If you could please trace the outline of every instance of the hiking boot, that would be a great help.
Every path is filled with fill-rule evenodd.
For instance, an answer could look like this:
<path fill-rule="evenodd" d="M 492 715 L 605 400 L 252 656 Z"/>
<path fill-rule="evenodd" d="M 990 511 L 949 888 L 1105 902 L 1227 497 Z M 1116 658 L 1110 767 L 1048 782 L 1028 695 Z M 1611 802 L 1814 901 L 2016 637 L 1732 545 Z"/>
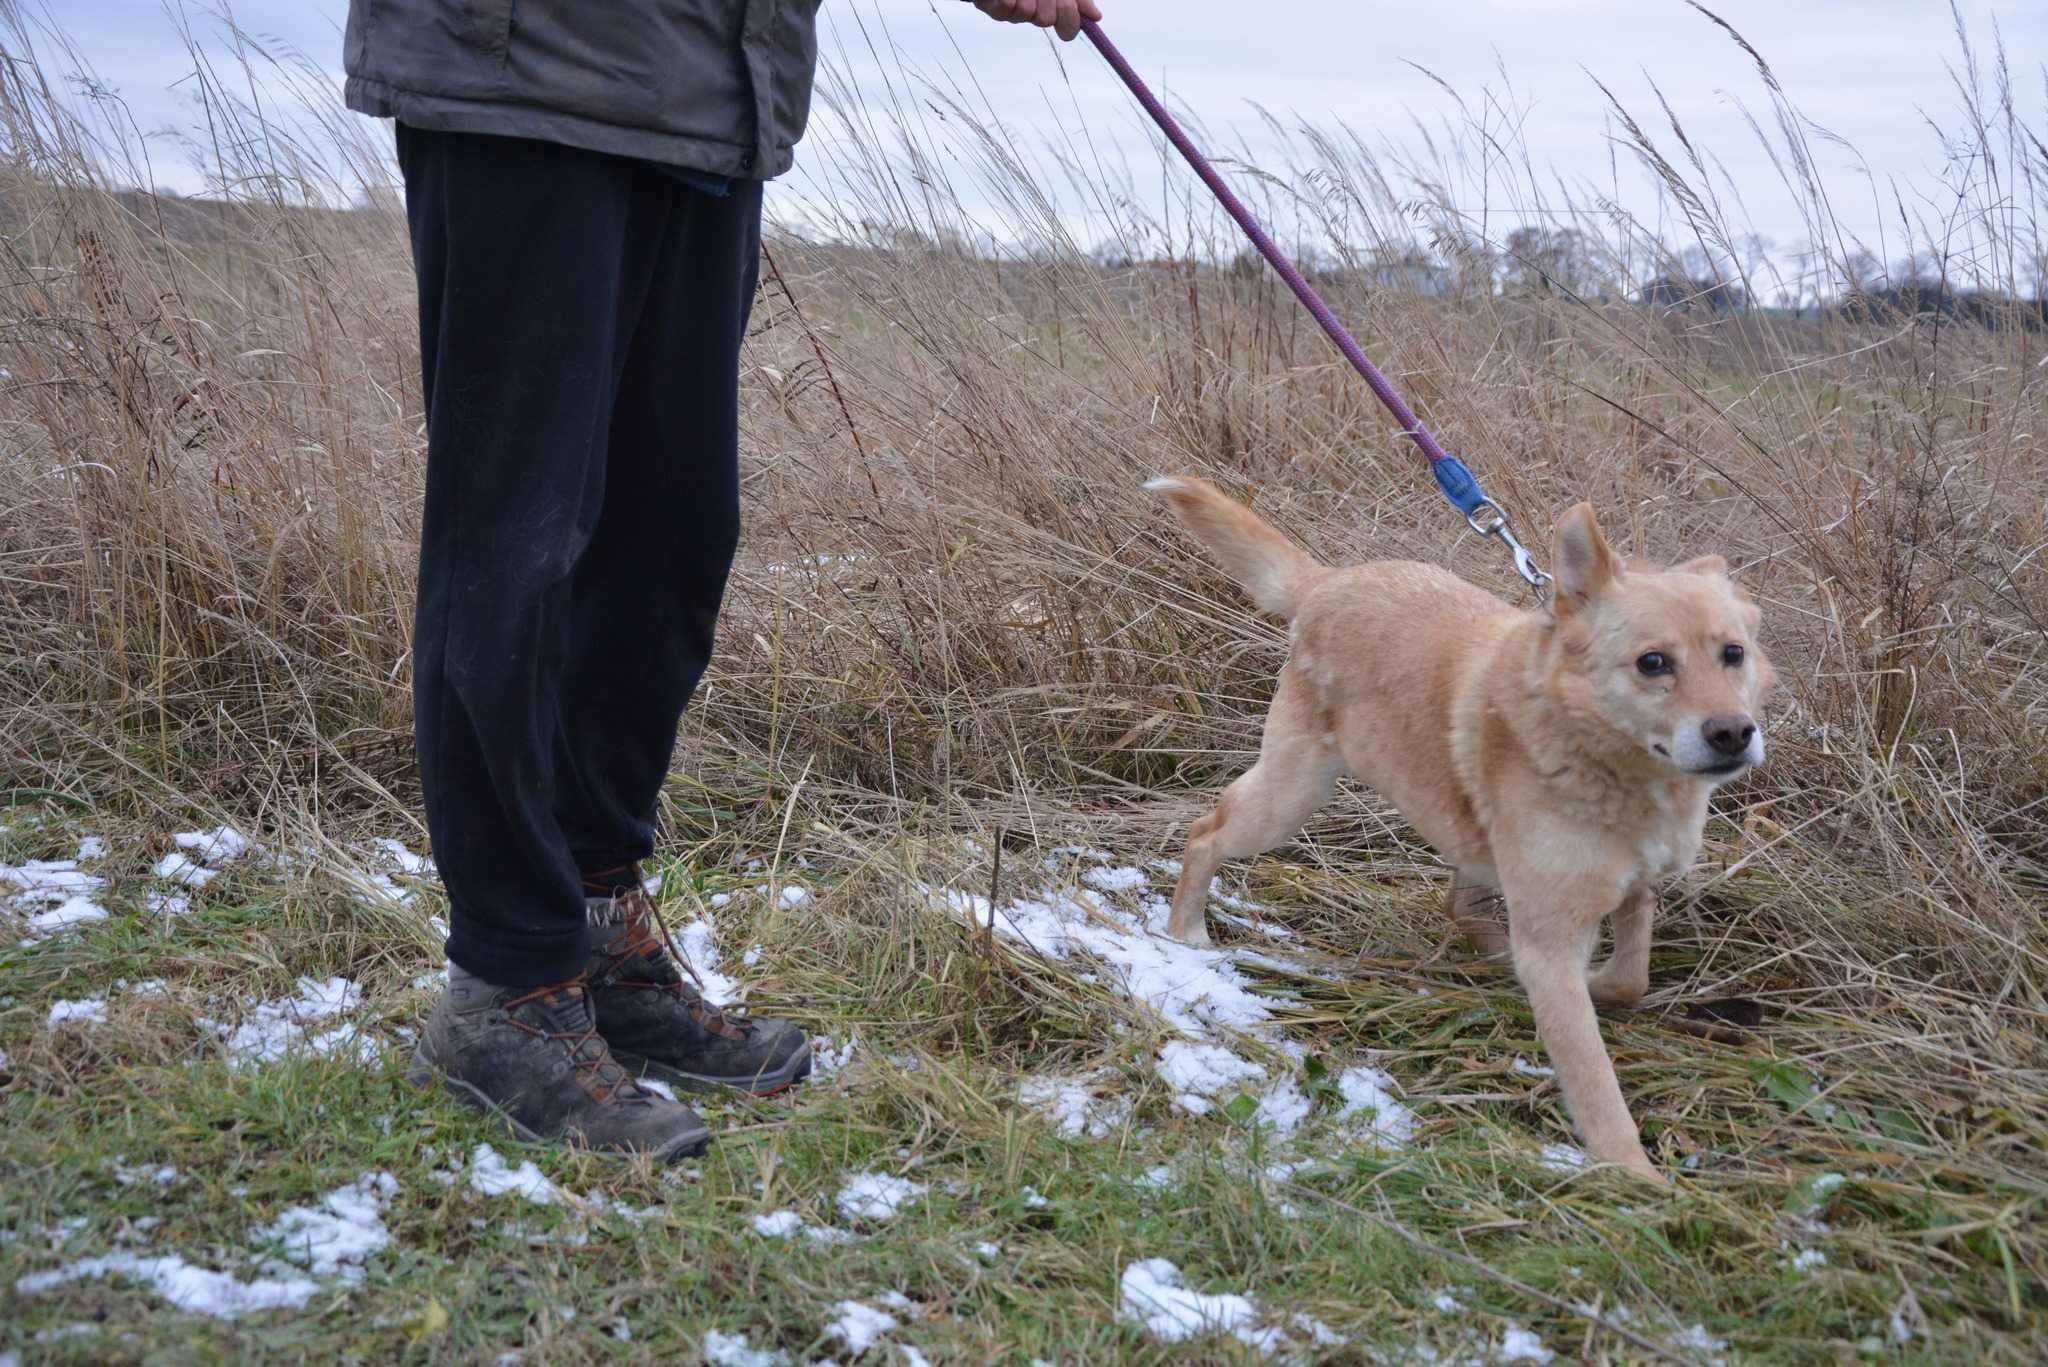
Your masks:
<path fill-rule="evenodd" d="M 561 1141 L 606 1154 L 645 1154 L 658 1161 L 700 1154 L 708 1144 L 708 1130 L 690 1107 L 641 1088 L 613 1057 L 595 1028 L 591 999 L 581 979 L 530 989 L 491 985 L 451 964 L 447 988 L 422 1030 L 408 1081 L 423 1088 L 438 1076 L 450 1092 L 468 1105 L 499 1114 L 518 1138 L 531 1142 Z"/>
<path fill-rule="evenodd" d="M 652 898 L 638 888 L 589 901 L 592 942 L 585 978 L 592 997 L 598 1029 L 620 1063 L 636 1075 L 691 1089 L 729 1088 L 760 1097 L 784 1090 L 811 1072 L 811 1051 L 804 1033 L 787 1022 L 750 1016 L 740 1009 L 712 1004 L 667 951 Z"/>

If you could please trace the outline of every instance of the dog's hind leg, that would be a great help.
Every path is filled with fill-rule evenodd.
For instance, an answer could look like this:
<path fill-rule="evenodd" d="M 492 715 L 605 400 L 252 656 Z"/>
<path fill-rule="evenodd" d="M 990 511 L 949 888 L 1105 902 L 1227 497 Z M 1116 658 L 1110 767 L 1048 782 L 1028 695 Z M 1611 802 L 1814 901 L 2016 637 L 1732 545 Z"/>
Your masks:
<path fill-rule="evenodd" d="M 1654 898 L 1647 890 L 1631 893 L 1613 912 L 1614 948 L 1608 960 L 1588 978 L 1588 988 L 1594 1001 L 1604 1005 L 1632 1006 L 1644 996 L 1649 986 L 1648 963 L 1651 938 L 1650 927 Z"/>
<path fill-rule="evenodd" d="M 1465 880 L 1462 874 L 1455 874 L 1446 899 L 1446 909 L 1455 926 L 1462 931 L 1475 952 L 1487 958 L 1504 958 L 1510 950 L 1501 895 L 1489 886 Z"/>
<path fill-rule="evenodd" d="M 1224 860 L 1262 853 L 1288 839 L 1329 798 L 1342 765 L 1334 739 L 1313 705 L 1309 687 L 1291 664 L 1283 673 L 1267 718 L 1259 761 L 1227 789 L 1213 811 L 1193 824 L 1176 888 L 1167 929 L 1171 937 L 1196 946 L 1210 943 L 1204 915 L 1210 882 Z"/>

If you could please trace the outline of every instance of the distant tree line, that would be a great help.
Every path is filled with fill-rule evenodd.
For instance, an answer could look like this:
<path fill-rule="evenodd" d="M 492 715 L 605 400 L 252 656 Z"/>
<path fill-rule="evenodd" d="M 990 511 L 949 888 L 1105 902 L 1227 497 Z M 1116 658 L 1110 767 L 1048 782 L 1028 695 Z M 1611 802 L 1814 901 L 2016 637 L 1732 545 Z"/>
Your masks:
<path fill-rule="evenodd" d="M 1328 287 L 1358 286 L 1423 297 L 1480 294 L 1533 297 L 1554 295 L 1673 313 L 1733 315 L 1763 312 L 1771 315 L 1894 323 L 1916 319 L 1971 323 L 1991 329 L 2048 330 L 2048 301 L 2038 286 L 2031 296 L 2002 290 L 1955 287 L 1932 261 L 1911 258 L 1888 271 L 1867 252 L 1858 250 L 1789 286 L 1779 278 L 1771 239 L 1750 233 L 1712 250 L 1698 244 L 1675 252 L 1658 243 L 1640 244 L 1632 254 L 1595 234 L 1571 227 L 1526 226 L 1512 230 L 1497 248 L 1481 246 L 1437 254 L 1412 244 L 1386 243 L 1365 251 L 1335 250 L 1311 244 L 1289 248 L 1307 279 Z M 1097 263 L 1116 269 L 1179 272 L 1206 268 L 1191 260 L 1138 259 L 1113 248 L 1096 252 Z M 1262 277 L 1268 268 L 1248 246 L 1220 265 L 1228 274 L 1249 279 Z M 1761 280 L 1776 286 L 1768 302 L 1753 285 Z M 2048 280 L 2048 261 L 2043 261 L 2036 280 Z"/>

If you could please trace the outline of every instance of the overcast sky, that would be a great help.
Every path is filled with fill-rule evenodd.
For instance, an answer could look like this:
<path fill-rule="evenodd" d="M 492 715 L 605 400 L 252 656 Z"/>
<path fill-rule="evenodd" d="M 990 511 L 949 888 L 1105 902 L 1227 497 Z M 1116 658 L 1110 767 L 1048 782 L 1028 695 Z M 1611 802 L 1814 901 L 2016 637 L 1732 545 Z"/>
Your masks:
<path fill-rule="evenodd" d="M 1413 147 L 1415 119 L 1434 126 L 1458 117 L 1458 103 L 1424 69 L 1478 106 L 1487 88 L 1504 98 L 1532 160 L 1568 180 L 1610 187 L 1610 118 L 1595 76 L 1668 141 L 1650 84 L 1657 83 L 1696 144 L 1711 151 L 1742 191 L 1748 224 L 1789 250 L 1806 231 L 1737 103 L 1770 123 L 1769 102 L 1752 61 L 1703 15 L 1677 0 L 1106 0 L 1105 29 L 1178 108 L 1198 111 L 1213 138 L 1242 137 L 1254 152 L 1271 145 L 1252 106 L 1259 105 L 1290 123 L 1342 124 Z M 1901 254 L 1896 225 L 1876 203 L 1896 186 L 1911 203 L 1939 205 L 1948 154 L 1934 128 L 1959 126 L 1953 73 L 1961 54 L 1942 0 L 1720 0 L 1713 8 L 1763 53 L 1801 113 L 1855 150 L 1818 142 L 1819 160 L 1847 225 L 1889 260 Z M 1058 51 L 1036 32 L 992 23 L 956 0 L 829 0 L 822 12 L 825 52 L 862 92 L 879 92 L 880 74 L 958 82 L 970 73 L 979 95 L 1042 158 L 1062 122 L 1085 121 L 1095 142 L 1146 169 L 1156 166 L 1145 131 L 1120 85 L 1083 40 Z M 192 126 L 194 111 L 178 91 L 191 65 L 160 0 L 59 0 L 54 10 L 101 80 L 119 94 L 145 131 Z M 2048 7 L 2044 0 L 1958 0 L 1982 62 L 2000 36 L 2014 65 L 2022 116 L 2042 127 Z M 236 0 L 231 9 L 245 31 L 305 53 L 339 86 L 343 0 Z M 831 198 L 832 144 L 822 135 L 799 149 L 799 170 L 770 202 L 789 216 Z M 163 184 L 189 191 L 200 182 L 165 140 L 153 162 Z M 1659 209 L 1641 173 L 1626 168 L 1618 188 L 1636 214 L 1653 219 Z M 1000 235 L 1001 210 L 976 200 L 973 211 Z"/>

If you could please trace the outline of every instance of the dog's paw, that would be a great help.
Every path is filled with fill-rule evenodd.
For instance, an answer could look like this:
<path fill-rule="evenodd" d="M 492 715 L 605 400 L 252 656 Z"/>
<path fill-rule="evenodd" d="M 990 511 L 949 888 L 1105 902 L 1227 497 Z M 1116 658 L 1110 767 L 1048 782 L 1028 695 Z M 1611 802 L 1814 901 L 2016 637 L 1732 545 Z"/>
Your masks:
<path fill-rule="evenodd" d="M 1588 991 L 1594 1002 L 1601 1005 L 1627 1007 L 1636 1005 L 1648 991 L 1649 984 L 1646 976 L 1633 976 L 1621 974 L 1610 974 L 1604 971 L 1590 974 L 1587 980 Z"/>

